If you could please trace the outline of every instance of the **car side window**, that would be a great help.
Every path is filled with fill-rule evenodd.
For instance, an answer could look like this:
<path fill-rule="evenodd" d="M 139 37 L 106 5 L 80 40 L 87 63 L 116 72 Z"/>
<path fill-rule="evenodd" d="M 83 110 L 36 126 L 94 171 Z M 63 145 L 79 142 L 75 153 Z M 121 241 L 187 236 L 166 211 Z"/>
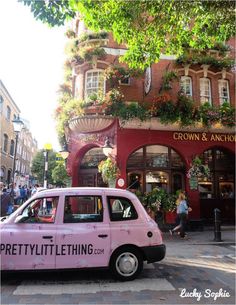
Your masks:
<path fill-rule="evenodd" d="M 85 196 L 66 196 L 65 198 L 64 209 L 64 223 L 76 223 L 97 222 L 102 222 L 103 220 L 103 212 L 102 197 L 100 196 L 87 196 L 83 195 Z"/>
<path fill-rule="evenodd" d="M 21 215 L 22 216 L 20 221 L 18 222 L 29 223 L 53 223 L 55 222 L 55 218 L 58 205 L 59 197 L 45 197 L 41 198 L 38 198 L 32 201 L 23 211 Z"/>
<path fill-rule="evenodd" d="M 132 203 L 128 198 L 120 197 L 108 197 L 108 203 L 110 216 L 110 220 L 113 221 L 118 221 L 133 220 L 138 218 L 138 216 L 137 212 L 134 207 Z"/>

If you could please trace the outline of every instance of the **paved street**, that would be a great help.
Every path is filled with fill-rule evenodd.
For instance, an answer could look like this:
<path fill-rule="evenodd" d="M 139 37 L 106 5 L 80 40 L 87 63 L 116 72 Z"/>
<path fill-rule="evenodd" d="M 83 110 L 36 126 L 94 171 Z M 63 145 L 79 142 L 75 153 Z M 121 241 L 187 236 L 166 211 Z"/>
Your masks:
<path fill-rule="evenodd" d="M 11 274 L 2 278 L 2 291 L 1 304 L 235 304 L 235 231 L 231 228 L 225 226 L 222 230 L 222 242 L 213 242 L 214 235 L 213 231 L 205 230 L 201 232 L 188 232 L 189 240 L 181 240 L 176 236 L 171 236 L 167 233 L 163 233 L 164 239 L 167 246 L 167 256 L 162 262 L 146 265 L 140 277 L 135 281 L 122 283 L 114 281 L 108 271 L 79 271 L 70 272 Z"/>

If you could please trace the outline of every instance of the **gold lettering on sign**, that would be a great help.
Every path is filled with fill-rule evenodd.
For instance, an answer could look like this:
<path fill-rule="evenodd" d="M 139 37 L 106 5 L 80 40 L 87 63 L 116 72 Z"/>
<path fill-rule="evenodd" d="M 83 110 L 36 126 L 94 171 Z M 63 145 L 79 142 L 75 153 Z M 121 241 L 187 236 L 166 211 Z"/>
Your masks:
<path fill-rule="evenodd" d="M 235 142 L 236 138 L 235 135 L 229 134 L 212 134 L 208 137 L 207 133 L 203 132 L 204 133 L 190 133 L 184 132 L 186 133 L 180 132 L 174 132 L 173 134 L 173 138 L 174 140 L 187 141 L 203 141 L 222 142 Z"/>
<path fill-rule="evenodd" d="M 206 133 L 202 133 L 202 141 L 208 141 L 207 136 L 206 138 Z"/>

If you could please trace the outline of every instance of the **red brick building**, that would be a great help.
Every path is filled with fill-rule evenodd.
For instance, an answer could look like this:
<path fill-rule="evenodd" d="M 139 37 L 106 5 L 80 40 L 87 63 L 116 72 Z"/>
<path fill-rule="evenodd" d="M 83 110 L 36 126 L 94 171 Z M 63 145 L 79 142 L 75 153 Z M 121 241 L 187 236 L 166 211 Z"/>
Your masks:
<path fill-rule="evenodd" d="M 220 49 L 208 50 L 206 54 L 189 54 L 193 57 L 211 56 L 214 60 L 209 62 L 205 61 L 193 62 L 181 60 L 177 61 L 174 56 L 162 56 L 160 62 L 154 64 L 140 76 L 135 76 L 131 73 L 123 79 L 106 79 L 103 74 L 108 67 L 119 65 L 119 56 L 125 53 L 125 47 L 116 44 L 110 35 L 101 37 L 89 35 L 82 23 L 76 23 L 76 39 L 84 30 L 87 34 L 86 38 L 77 40 L 78 54 L 83 50 L 88 52 L 98 47 L 104 49 L 105 53 L 90 53 L 90 56 L 78 56 L 72 60 L 73 66 L 72 92 L 75 99 L 88 101 L 90 95 L 104 96 L 112 87 L 119 88 L 126 106 L 133 102 L 147 108 L 158 104 L 158 99 L 168 96 L 168 100 L 178 103 L 178 93 L 181 88 L 185 96 L 192 98 L 196 108 L 207 102 L 218 109 L 218 121 L 208 118 L 211 124 L 207 126 L 201 123 L 201 118 L 196 124 L 182 125 L 178 121 L 164 124 L 157 115 L 142 120 L 134 116 L 124 120 L 95 106 L 85 102 L 84 114 L 71 117 L 66 130 L 66 138 L 70 152 L 67 162 L 67 169 L 72 178 L 72 186 L 104 186 L 101 176 L 98 172 L 98 165 L 100 161 L 106 158 L 102 148 L 107 137 L 113 146 L 112 157 L 116 161 L 119 168 L 120 174 L 116 181 L 116 188 L 131 188 L 138 177 L 141 192 L 148 192 L 157 186 L 164 189 L 168 192 L 174 193 L 179 189 L 185 189 L 188 195 L 189 201 L 193 210 L 190 217 L 194 219 L 202 219 L 211 220 L 214 208 L 220 208 L 223 219 L 228 223 L 234 221 L 235 207 L 234 199 L 235 187 L 235 137 L 234 128 L 229 124 L 221 124 L 228 118 L 223 118 L 221 106 L 227 105 L 234 108 L 235 94 L 235 73 L 233 69 L 219 64 L 225 58 L 234 58 L 235 50 L 235 39 L 229 40 L 227 52 L 222 55 Z M 193 160 L 196 155 L 200 156 L 204 164 L 208 164 L 211 174 L 208 178 L 189 179 L 186 174 L 190 168 Z M 173 70 L 178 79 L 173 78 L 165 83 L 165 75 L 169 75 Z M 213 116 L 212 108 L 205 112 Z M 162 87 L 167 84 L 167 88 Z"/>

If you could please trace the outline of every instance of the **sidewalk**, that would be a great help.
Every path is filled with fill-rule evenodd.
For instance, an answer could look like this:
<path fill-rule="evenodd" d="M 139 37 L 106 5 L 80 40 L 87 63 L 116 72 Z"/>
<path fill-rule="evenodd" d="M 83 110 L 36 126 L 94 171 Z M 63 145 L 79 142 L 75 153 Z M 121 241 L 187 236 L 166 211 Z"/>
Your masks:
<path fill-rule="evenodd" d="M 199 245 L 225 245 L 229 244 L 231 245 L 235 245 L 235 227 L 233 226 L 222 226 L 221 229 L 221 242 L 214 241 L 215 234 L 214 233 L 214 227 L 208 227 L 204 228 L 204 231 L 191 231 L 187 232 L 187 235 L 188 239 L 182 239 L 181 240 L 177 233 L 173 235 L 172 237 L 169 232 L 163 232 L 163 238 L 164 242 L 166 245 L 174 243 L 178 243 L 182 242 L 186 244 Z"/>

